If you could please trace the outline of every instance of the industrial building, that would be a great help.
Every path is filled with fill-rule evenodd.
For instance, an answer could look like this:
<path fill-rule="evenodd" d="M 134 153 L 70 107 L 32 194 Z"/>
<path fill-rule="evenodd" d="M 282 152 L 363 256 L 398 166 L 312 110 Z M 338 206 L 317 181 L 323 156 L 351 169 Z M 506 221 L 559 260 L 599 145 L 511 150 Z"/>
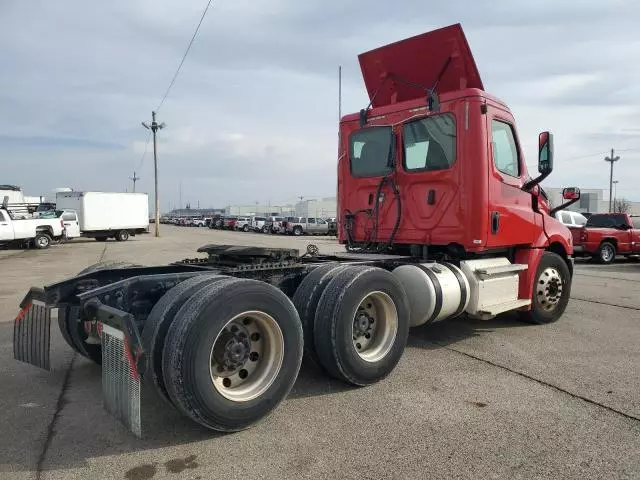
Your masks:
<path fill-rule="evenodd" d="M 580 200 L 568 208 L 568 210 L 584 213 L 605 213 L 609 212 L 609 201 L 608 190 L 600 189 L 581 189 L 581 196 Z M 562 197 L 562 188 L 544 187 L 545 191 L 549 197 L 552 207 L 560 206 L 564 201 Z M 636 215 L 640 215 L 640 202 L 629 202 L 630 207 L 627 213 Z"/>

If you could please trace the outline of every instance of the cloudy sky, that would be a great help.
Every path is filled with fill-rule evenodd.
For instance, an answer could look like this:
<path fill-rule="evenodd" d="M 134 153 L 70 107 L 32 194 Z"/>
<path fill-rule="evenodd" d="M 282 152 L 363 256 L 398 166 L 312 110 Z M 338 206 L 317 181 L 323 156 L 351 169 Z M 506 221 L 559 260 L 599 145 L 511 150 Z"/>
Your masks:
<path fill-rule="evenodd" d="M 602 158 L 613 147 L 622 157 L 615 167 L 619 195 L 640 201 L 640 33 L 640 3 L 631 0 L 491 1 L 357 0 L 214 0 L 180 76 L 158 115 L 168 126 L 160 133 L 159 156 L 162 210 L 178 205 L 180 183 L 183 201 L 208 207 L 259 201 L 275 204 L 294 200 L 298 196 L 326 196 L 335 194 L 337 122 L 337 66 L 343 65 L 343 113 L 358 110 L 368 103 L 357 61 L 357 54 L 392 41 L 458 22 L 462 23 L 487 90 L 506 101 L 514 113 L 529 166 L 536 164 L 537 132 L 548 129 L 555 133 L 556 168 L 546 185 L 608 188 L 608 166 Z M 134 168 L 142 178 L 137 190 L 153 191 L 153 161 L 149 153 L 142 160 L 147 133 L 139 122 L 148 119 L 164 93 L 205 6 L 207 0 L 112 0 L 105 2 L 81 0 L 0 0 L 0 183 L 20 184 L 29 195 L 49 194 L 54 187 L 125 191 Z"/>

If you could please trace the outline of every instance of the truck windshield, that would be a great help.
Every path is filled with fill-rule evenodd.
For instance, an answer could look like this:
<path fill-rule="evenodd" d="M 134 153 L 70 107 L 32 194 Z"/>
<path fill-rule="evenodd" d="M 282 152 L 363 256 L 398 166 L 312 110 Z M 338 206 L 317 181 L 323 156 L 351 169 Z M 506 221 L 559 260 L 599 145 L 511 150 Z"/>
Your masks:
<path fill-rule="evenodd" d="M 445 114 L 425 118 L 405 124 L 403 129 L 404 147 L 404 166 L 407 171 L 421 171 L 438 170 L 450 168 L 455 161 L 456 143 L 455 121 L 453 115 Z"/>
<path fill-rule="evenodd" d="M 389 156 L 391 147 L 392 135 L 391 127 L 371 127 L 356 131 L 351 135 L 350 142 L 350 164 L 352 177 L 371 177 L 388 175 L 392 169 L 389 160 Z"/>

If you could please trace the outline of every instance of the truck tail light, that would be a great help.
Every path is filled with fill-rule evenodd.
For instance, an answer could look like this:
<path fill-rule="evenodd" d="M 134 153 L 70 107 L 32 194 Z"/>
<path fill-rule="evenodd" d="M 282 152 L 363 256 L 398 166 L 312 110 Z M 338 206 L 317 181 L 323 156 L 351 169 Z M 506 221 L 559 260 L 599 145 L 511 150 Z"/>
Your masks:
<path fill-rule="evenodd" d="M 586 230 L 586 229 L 582 228 L 580 234 L 580 241 L 582 242 L 586 242 L 588 238 L 588 234 Z"/>

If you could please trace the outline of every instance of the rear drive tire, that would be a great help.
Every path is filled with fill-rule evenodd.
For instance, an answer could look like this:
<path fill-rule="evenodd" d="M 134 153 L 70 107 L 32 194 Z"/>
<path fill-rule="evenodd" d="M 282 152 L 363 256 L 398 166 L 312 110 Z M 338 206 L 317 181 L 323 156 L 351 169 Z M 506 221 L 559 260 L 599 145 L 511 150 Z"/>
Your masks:
<path fill-rule="evenodd" d="M 33 243 L 35 248 L 38 249 L 45 249 L 49 248 L 52 242 L 52 241 L 51 237 L 47 234 L 43 232 L 38 232 L 34 238 Z"/>
<path fill-rule="evenodd" d="M 178 311 L 189 298 L 208 285 L 229 277 L 213 274 L 202 274 L 185 280 L 166 292 L 154 306 L 144 324 L 141 336 L 142 344 L 147 356 L 147 372 L 144 376 L 144 381 L 162 398 L 172 404 L 165 386 L 162 370 L 162 355 L 167 332 Z"/>
<path fill-rule="evenodd" d="M 605 241 L 600 244 L 597 254 L 597 258 L 599 263 L 604 264 L 610 264 L 614 262 L 616 255 L 616 249 L 614 244 L 610 242 Z"/>
<path fill-rule="evenodd" d="M 249 229 L 249 225 L 245 224 L 242 229 L 244 233 L 245 232 L 248 232 L 250 228 Z"/>
<path fill-rule="evenodd" d="M 520 312 L 521 318 L 528 323 L 539 324 L 547 324 L 557 321 L 562 315 L 566 309 L 570 297 L 571 283 L 571 277 L 569 269 L 564 259 L 555 253 L 546 251 L 543 255 L 536 271 L 536 279 L 532 296 L 531 311 Z"/>
<path fill-rule="evenodd" d="M 297 289 L 293 297 L 293 302 L 298 312 L 301 321 L 304 337 L 304 361 L 309 361 L 319 369 L 323 369 L 322 364 L 316 352 L 314 338 L 314 326 L 316 313 L 321 296 L 329 282 L 341 271 L 348 267 L 335 263 L 330 263 L 316 268 L 304 278 Z"/>
<path fill-rule="evenodd" d="M 321 296 L 315 318 L 314 339 L 317 354 L 322 364 L 329 374 L 352 384 L 362 386 L 372 384 L 384 378 L 394 369 L 401 357 L 406 344 L 409 330 L 409 304 L 406 293 L 397 279 L 388 271 L 375 267 L 351 266 L 338 273 L 329 283 Z"/>
<path fill-rule="evenodd" d="M 246 429 L 269 414 L 287 395 L 293 386 L 302 361 L 303 337 L 299 317 L 291 301 L 278 289 L 266 283 L 254 280 L 229 278 L 207 286 L 187 300 L 175 316 L 167 334 L 163 356 L 163 370 L 165 385 L 172 401 L 180 411 L 202 425 L 213 430 L 229 432 Z"/>
<path fill-rule="evenodd" d="M 302 235 L 303 232 L 302 227 L 298 226 L 297 226 L 293 228 L 293 233 L 295 236 L 299 236 Z"/>
<path fill-rule="evenodd" d="M 128 240 L 130 235 L 128 231 L 126 230 L 121 230 L 116 233 L 115 238 L 116 240 L 121 242 L 126 241 Z"/>
<path fill-rule="evenodd" d="M 101 345 L 97 344 L 89 344 L 84 341 L 87 339 L 87 334 L 84 329 L 84 318 L 72 318 L 70 312 L 64 312 L 60 311 L 58 315 L 58 325 L 65 340 L 74 351 L 98 364 L 102 364 Z M 125 262 L 107 261 L 109 262 L 99 262 L 84 269 L 77 274 L 79 276 L 101 270 L 110 269 L 117 269 L 135 267 L 141 267 L 141 265 Z"/>

